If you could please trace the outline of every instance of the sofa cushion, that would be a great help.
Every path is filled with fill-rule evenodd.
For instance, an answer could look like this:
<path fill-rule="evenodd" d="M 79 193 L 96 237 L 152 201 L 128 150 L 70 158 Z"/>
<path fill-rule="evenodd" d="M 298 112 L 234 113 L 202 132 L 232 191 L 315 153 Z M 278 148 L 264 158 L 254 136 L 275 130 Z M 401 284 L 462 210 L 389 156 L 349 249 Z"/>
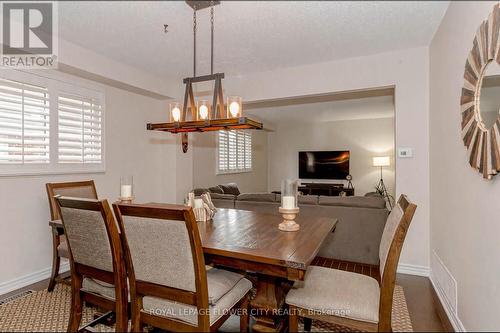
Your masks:
<path fill-rule="evenodd" d="M 277 196 L 273 193 L 243 193 L 239 195 L 235 198 L 239 201 L 247 201 L 266 202 L 275 202 L 275 197 Z"/>
<path fill-rule="evenodd" d="M 230 200 L 234 200 L 235 198 L 235 196 L 231 194 L 226 194 L 214 193 L 210 193 L 211 198 L 214 199 Z"/>
<path fill-rule="evenodd" d="M 298 198 L 298 204 L 309 204 L 314 205 L 318 204 L 318 196 L 316 195 L 299 195 Z"/>
<path fill-rule="evenodd" d="M 193 192 L 195 196 L 200 196 L 205 193 L 210 191 L 209 190 L 208 188 L 196 188 L 192 190 L 194 191 Z"/>
<path fill-rule="evenodd" d="M 237 196 L 238 195 L 241 193 L 236 183 L 229 183 L 225 184 L 222 184 L 218 185 L 223 191 L 224 194 L 232 194 Z"/>
<path fill-rule="evenodd" d="M 377 208 L 381 209 L 386 208 L 386 204 L 384 198 L 374 197 L 360 197 L 356 196 L 346 197 L 324 196 L 319 196 L 319 202 L 318 200 L 319 205 L 332 206 L 362 207 L 363 208 Z"/>
<path fill-rule="evenodd" d="M 213 186 L 215 187 L 211 187 L 208 189 L 210 193 L 224 194 L 224 191 L 218 186 Z"/>

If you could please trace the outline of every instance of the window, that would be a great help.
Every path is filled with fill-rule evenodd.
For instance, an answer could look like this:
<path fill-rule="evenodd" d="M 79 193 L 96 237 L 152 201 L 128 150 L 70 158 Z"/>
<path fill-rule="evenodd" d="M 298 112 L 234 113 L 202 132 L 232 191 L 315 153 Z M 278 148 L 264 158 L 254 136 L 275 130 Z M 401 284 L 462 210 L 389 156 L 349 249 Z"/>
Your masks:
<path fill-rule="evenodd" d="M 251 132 L 239 130 L 233 131 L 218 131 L 218 173 L 227 173 L 248 172 L 252 170 L 252 137 Z"/>
<path fill-rule="evenodd" d="M 104 172 L 104 132 L 103 95 L 97 92 L 40 76 L 19 71 L 7 71 L 0 74 L 0 175 L 58 173 L 91 172 Z"/>
<path fill-rule="evenodd" d="M 49 163 L 50 141 L 50 128 L 49 99 L 47 87 L 36 86 L 8 80 L 0 79 L 0 164 L 22 164 L 35 163 L 44 164 Z"/>

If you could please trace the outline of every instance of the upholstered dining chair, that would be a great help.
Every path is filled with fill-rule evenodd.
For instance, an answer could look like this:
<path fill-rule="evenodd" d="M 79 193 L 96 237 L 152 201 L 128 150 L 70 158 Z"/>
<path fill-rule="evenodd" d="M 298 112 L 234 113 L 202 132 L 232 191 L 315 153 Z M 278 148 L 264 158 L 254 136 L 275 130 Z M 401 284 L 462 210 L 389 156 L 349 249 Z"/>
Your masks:
<path fill-rule="evenodd" d="M 91 181 L 68 182 L 58 183 L 47 183 L 46 185 L 52 222 L 60 220 L 56 202 L 54 198 L 55 195 L 59 195 L 73 197 L 77 197 L 93 199 L 97 199 L 97 192 L 95 186 L 94 181 L 90 180 Z M 53 251 L 52 270 L 48 288 L 49 293 L 53 290 L 57 282 L 61 281 L 59 278 L 60 258 L 65 258 L 69 259 L 68 249 L 62 225 L 55 223 L 51 223 L 53 243 Z"/>
<path fill-rule="evenodd" d="M 63 224 L 68 246 L 71 269 L 71 287 L 72 293 L 71 310 L 68 328 L 68 332 L 74 332 L 78 330 L 81 323 L 83 304 L 84 300 L 116 314 L 116 332 L 128 331 L 128 293 L 126 269 L 120 235 L 110 207 L 106 200 L 87 199 L 55 196 L 59 215 Z"/>
<path fill-rule="evenodd" d="M 401 195 L 396 206 L 391 212 L 388 218 L 383 232 L 379 251 L 380 283 L 374 278 L 355 273 L 316 266 L 311 266 L 307 271 L 303 282 L 295 284 L 286 297 L 286 302 L 289 306 L 289 327 L 291 332 L 298 332 L 298 317 L 314 319 L 349 327 L 363 331 L 392 331 L 391 319 L 396 272 L 403 243 L 417 206 L 410 202 L 405 195 Z"/>
<path fill-rule="evenodd" d="M 215 331 L 229 318 L 231 310 L 240 311 L 240 330 L 246 332 L 248 328 L 248 298 L 252 283 L 239 274 L 216 268 L 206 269 L 200 236 L 192 208 L 178 205 L 140 205 L 119 203 L 113 205 L 121 233 L 130 285 L 132 330 L 141 333 L 145 324 L 168 331 L 181 331 L 202 332 Z"/>

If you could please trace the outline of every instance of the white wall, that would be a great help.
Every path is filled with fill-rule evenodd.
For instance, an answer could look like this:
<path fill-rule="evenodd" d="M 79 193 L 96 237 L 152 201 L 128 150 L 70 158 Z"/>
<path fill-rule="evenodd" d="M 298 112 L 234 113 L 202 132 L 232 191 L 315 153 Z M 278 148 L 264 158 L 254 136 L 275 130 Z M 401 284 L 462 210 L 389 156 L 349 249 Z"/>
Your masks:
<path fill-rule="evenodd" d="M 226 78 L 225 87 L 228 94 L 242 95 L 245 101 L 280 98 L 295 96 L 390 86 L 395 86 L 395 108 L 396 126 L 395 137 L 396 147 L 410 147 L 414 149 L 414 157 L 409 159 L 396 159 L 396 194 L 405 193 L 419 206 L 406 239 L 400 262 L 408 267 L 424 273 L 429 266 L 429 116 L 429 75 L 428 47 L 417 48 L 390 52 L 376 55 L 280 69 L 272 71 Z"/>
<path fill-rule="evenodd" d="M 487 18 L 495 2 L 452 2 L 430 46 L 430 134 L 431 238 L 431 247 L 442 260 L 456 280 L 458 288 L 458 316 L 466 329 L 471 331 L 484 330 L 498 331 L 500 327 L 500 286 L 499 282 L 500 272 L 500 178 L 489 181 L 482 179 L 481 175 L 469 166 L 460 131 L 460 97 L 465 63 L 477 29 L 483 20 Z"/>
<path fill-rule="evenodd" d="M 279 190 L 282 178 L 298 178 L 298 151 L 315 150 L 350 150 L 350 172 L 353 177 L 353 183 L 356 195 L 363 195 L 368 192 L 373 192 L 380 178 L 380 169 L 372 167 L 372 157 L 390 155 L 391 159 L 391 167 L 384 169 L 384 181 L 391 194 L 394 195 L 394 181 L 395 177 L 394 156 L 394 118 L 351 120 L 340 121 L 278 125 L 277 130 L 269 134 L 269 190 Z"/>
<path fill-rule="evenodd" d="M 193 187 L 209 187 L 230 182 L 236 182 L 241 192 L 263 192 L 267 190 L 268 180 L 268 133 L 264 131 L 251 131 L 252 135 L 252 172 L 216 175 L 216 160 L 217 156 L 216 149 L 216 132 L 204 133 L 198 133 L 194 135 L 193 154 Z"/>
<path fill-rule="evenodd" d="M 10 281 L 41 272 L 47 273 L 46 269 L 51 266 L 52 250 L 51 235 L 48 223 L 50 216 L 45 183 L 94 179 L 100 197 L 109 199 L 110 203 L 115 201 L 119 194 L 120 175 L 134 175 L 135 191 L 137 202 L 175 202 L 176 170 L 174 149 L 178 148 L 172 136 L 162 133 L 146 131 L 146 123 L 150 121 L 159 121 L 164 119 L 165 111 L 164 103 L 157 100 L 116 89 L 61 75 L 65 81 L 76 82 L 88 87 L 104 89 L 106 101 L 105 112 L 106 125 L 105 129 L 106 173 L 93 174 L 9 177 L 0 177 L 0 252 L 0 290 L 7 292 L 6 288 L 14 286 Z"/>

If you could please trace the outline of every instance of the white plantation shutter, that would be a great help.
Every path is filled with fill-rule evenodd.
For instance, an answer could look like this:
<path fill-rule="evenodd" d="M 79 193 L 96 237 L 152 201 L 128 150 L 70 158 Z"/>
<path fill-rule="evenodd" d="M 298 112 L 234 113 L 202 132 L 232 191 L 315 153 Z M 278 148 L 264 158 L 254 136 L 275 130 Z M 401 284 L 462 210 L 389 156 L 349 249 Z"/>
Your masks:
<path fill-rule="evenodd" d="M 97 99 L 83 97 L 65 94 L 58 95 L 58 159 L 59 163 L 74 163 L 87 164 L 91 163 L 98 164 L 102 162 L 102 106 Z"/>
<path fill-rule="evenodd" d="M 218 138 L 218 172 L 221 173 L 240 172 L 251 171 L 252 165 L 252 137 L 250 132 L 238 130 L 234 131 L 219 131 Z"/>
<path fill-rule="evenodd" d="M 5 79 L 0 79 L 0 165 L 11 164 L 46 164 L 50 162 L 50 116 L 48 88 Z"/>

